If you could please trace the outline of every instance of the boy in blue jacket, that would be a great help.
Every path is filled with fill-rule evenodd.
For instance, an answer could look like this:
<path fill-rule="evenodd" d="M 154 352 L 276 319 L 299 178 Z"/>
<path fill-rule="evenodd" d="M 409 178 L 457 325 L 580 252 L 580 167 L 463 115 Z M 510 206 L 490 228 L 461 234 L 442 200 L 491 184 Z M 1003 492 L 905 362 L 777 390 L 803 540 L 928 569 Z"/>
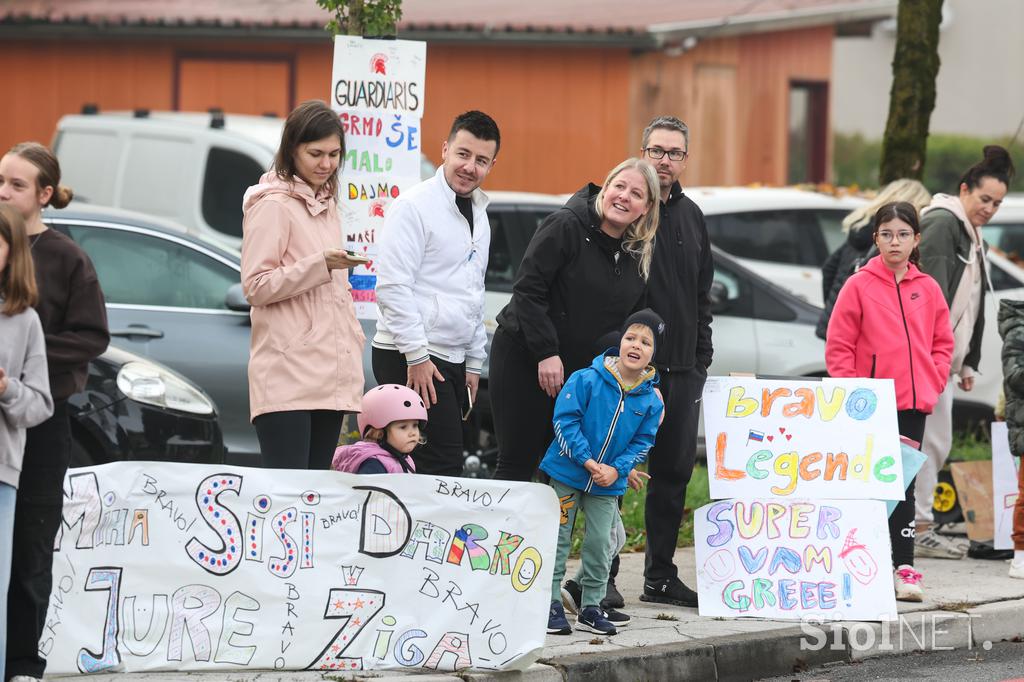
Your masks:
<path fill-rule="evenodd" d="M 586 518 L 586 528 L 582 550 L 582 599 L 576 626 L 579 630 L 607 635 L 616 634 L 616 628 L 600 607 L 600 601 L 605 595 L 611 559 L 609 537 L 618 512 L 617 499 L 624 494 L 629 472 L 644 460 L 653 444 L 663 406 L 654 389 L 658 375 L 651 363 L 657 340 L 663 337 L 665 323 L 655 312 L 646 309 L 630 316 L 624 325 L 618 350 L 610 349 L 595 359 L 590 367 L 574 372 L 565 383 L 557 399 L 553 418 L 555 437 L 540 465 L 559 498 L 562 510 L 552 586 L 552 596 L 547 633 L 568 635 L 571 631 L 560 598 L 560 588 L 570 547 L 573 524 L 578 510 L 583 508 Z"/>

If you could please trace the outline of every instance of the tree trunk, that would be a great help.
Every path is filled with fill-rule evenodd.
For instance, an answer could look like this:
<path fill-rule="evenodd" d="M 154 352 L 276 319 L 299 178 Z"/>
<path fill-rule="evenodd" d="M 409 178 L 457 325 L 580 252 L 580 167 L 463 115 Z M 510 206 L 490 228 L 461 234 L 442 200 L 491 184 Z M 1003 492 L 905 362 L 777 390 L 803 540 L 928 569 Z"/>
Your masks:
<path fill-rule="evenodd" d="M 889 114 L 883 141 L 880 169 L 880 182 L 884 184 L 903 177 L 920 179 L 923 175 L 930 118 L 935 102 L 935 81 L 940 65 L 938 47 L 942 0 L 899 0 L 897 30 Z"/>
<path fill-rule="evenodd" d="M 347 28 L 347 34 L 351 36 L 362 36 L 364 27 L 363 22 L 363 0 L 350 0 Z"/>

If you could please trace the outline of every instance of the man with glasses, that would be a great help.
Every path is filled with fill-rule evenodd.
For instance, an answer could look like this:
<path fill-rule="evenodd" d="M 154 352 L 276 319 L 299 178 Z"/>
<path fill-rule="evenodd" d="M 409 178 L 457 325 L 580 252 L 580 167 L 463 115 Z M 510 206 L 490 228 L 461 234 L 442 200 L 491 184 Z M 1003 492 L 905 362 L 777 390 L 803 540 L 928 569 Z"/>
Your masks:
<path fill-rule="evenodd" d="M 689 130 L 684 123 L 674 116 L 660 116 L 651 121 L 642 136 L 642 155 L 657 171 L 661 191 L 660 218 L 647 293 L 647 305 L 666 321 L 666 339 L 658 346 L 655 360 L 660 376 L 660 389 L 665 405 L 665 416 L 648 457 L 649 485 L 645 510 L 647 536 L 643 601 L 697 607 L 697 594 L 679 579 L 673 556 L 682 519 L 686 492 L 695 462 L 698 418 L 702 391 L 712 357 L 711 308 L 709 293 L 715 271 L 703 214 L 696 204 L 683 194 L 679 181 L 688 157 Z"/>

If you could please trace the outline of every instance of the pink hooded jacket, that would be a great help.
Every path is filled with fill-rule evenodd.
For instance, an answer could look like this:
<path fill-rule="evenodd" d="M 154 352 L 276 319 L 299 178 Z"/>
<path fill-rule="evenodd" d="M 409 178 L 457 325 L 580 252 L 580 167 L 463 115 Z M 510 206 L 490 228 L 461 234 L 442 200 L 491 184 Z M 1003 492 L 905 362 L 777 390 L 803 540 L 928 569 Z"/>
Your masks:
<path fill-rule="evenodd" d="M 834 377 L 894 378 L 897 410 L 913 409 L 930 414 L 939 395 L 946 385 L 954 343 L 947 305 L 938 283 L 911 264 L 902 281 L 897 285 L 893 272 L 888 269 L 880 256 L 876 256 L 847 280 L 841 290 L 828 325 L 826 344 L 826 363 L 829 374 Z"/>
<path fill-rule="evenodd" d="M 389 474 L 404 473 L 400 462 L 377 443 L 372 441 L 359 441 L 351 445 L 341 446 L 336 449 L 332 462 L 332 470 L 353 473 L 357 473 L 361 464 L 368 459 L 375 459 L 381 463 Z M 405 460 L 407 465 L 414 474 L 415 467 L 412 457 L 406 456 Z"/>
<path fill-rule="evenodd" d="M 328 270 L 323 253 L 327 248 L 342 248 L 341 226 L 335 198 L 322 191 L 316 197 L 311 187 L 297 177 L 291 182 L 280 179 L 272 170 L 246 191 L 243 201 L 242 286 L 251 307 L 251 349 L 248 369 L 251 419 L 263 413 L 296 410 L 360 411 L 363 388 L 362 350 L 365 338 L 356 316 L 346 270 Z"/>

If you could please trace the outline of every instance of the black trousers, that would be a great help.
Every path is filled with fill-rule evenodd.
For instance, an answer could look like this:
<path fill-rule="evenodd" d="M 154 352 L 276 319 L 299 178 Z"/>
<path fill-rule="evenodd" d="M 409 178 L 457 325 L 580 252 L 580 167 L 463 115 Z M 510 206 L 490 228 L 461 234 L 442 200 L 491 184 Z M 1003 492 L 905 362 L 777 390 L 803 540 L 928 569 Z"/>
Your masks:
<path fill-rule="evenodd" d="M 540 461 L 553 439 L 552 421 L 555 401 L 539 387 L 537 372 L 537 363 L 521 346 L 511 339 L 499 328 L 493 337 L 490 358 L 489 391 L 498 449 L 498 461 L 494 479 L 530 482 L 536 471 Z"/>
<path fill-rule="evenodd" d="M 465 363 L 454 364 L 431 355 L 430 359 L 444 378 L 444 382 L 433 380 L 438 403 L 428 406 L 428 422 L 426 428 L 426 443 L 415 449 L 412 454 L 417 473 L 430 475 L 461 476 L 464 468 L 462 413 L 467 396 Z M 406 385 L 408 378 L 408 366 L 404 355 L 397 351 L 374 348 L 372 350 L 372 362 L 374 374 L 378 384 L 395 384 Z"/>
<path fill-rule="evenodd" d="M 40 656 L 39 643 L 44 629 L 52 583 L 53 548 L 54 540 L 62 519 L 63 483 L 70 460 L 70 427 L 66 401 L 57 401 L 50 419 L 27 431 L 25 454 L 17 495 L 13 539 L 13 556 L 11 577 L 7 601 L 7 642 L 5 675 L 9 678 L 18 675 L 42 678 L 46 667 L 46 660 Z"/>
<path fill-rule="evenodd" d="M 648 454 L 648 472 L 651 476 L 645 504 L 645 522 L 647 537 L 645 560 L 645 579 L 652 581 L 677 577 L 674 557 L 679 529 L 682 521 L 687 487 L 694 468 L 700 400 L 706 376 L 706 369 L 695 367 L 689 370 L 660 373 L 660 388 L 665 405 L 665 418 L 658 430 L 654 446 Z"/>
<path fill-rule="evenodd" d="M 330 469 L 334 452 L 338 444 L 344 412 L 328 410 L 297 410 L 265 413 L 256 417 L 253 421 L 260 445 L 260 466 L 264 468 L 324 470 Z"/>
<path fill-rule="evenodd" d="M 888 520 L 892 549 L 892 556 L 894 568 L 904 564 L 913 566 L 914 560 L 915 522 L 915 483 L 912 479 L 907 485 L 906 495 L 904 500 L 898 502 Z M 927 414 L 914 410 L 902 410 L 897 412 L 899 434 L 920 443 L 923 441 Z"/>

